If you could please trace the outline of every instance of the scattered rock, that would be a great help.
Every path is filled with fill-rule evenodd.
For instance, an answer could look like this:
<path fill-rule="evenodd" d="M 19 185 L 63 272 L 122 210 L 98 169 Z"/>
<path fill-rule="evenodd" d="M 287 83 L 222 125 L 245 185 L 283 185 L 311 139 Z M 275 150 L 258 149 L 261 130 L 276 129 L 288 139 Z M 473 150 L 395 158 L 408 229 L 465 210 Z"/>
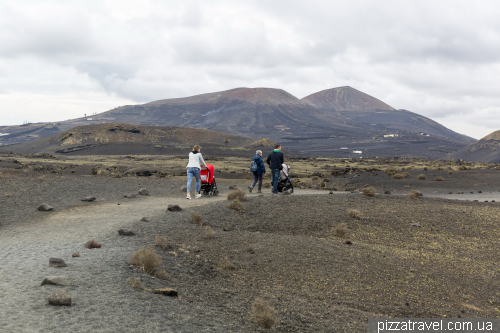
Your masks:
<path fill-rule="evenodd" d="M 50 258 L 49 261 L 49 267 L 67 267 L 67 264 L 62 259 L 58 258 Z"/>
<path fill-rule="evenodd" d="M 143 188 L 139 190 L 139 193 L 140 195 L 149 196 L 149 191 L 145 188 Z"/>
<path fill-rule="evenodd" d="M 136 198 L 136 195 L 134 194 L 128 194 L 123 197 L 127 198 Z"/>
<path fill-rule="evenodd" d="M 181 186 L 179 190 L 181 192 L 187 192 L 187 186 L 185 185 L 183 186 Z"/>
<path fill-rule="evenodd" d="M 172 204 L 168 205 L 168 211 L 178 212 L 183 210 L 177 205 L 170 205 Z"/>
<path fill-rule="evenodd" d="M 474 202 L 478 202 L 478 200 L 473 200 Z"/>
<path fill-rule="evenodd" d="M 412 226 L 420 227 L 421 225 L 418 223 L 412 223 Z"/>
<path fill-rule="evenodd" d="M 495 200 L 491 200 L 491 202 L 495 202 Z"/>
<path fill-rule="evenodd" d="M 482 191 L 478 191 L 478 193 L 482 193 Z"/>
<path fill-rule="evenodd" d="M 388 190 L 385 190 L 384 194 L 390 194 L 392 193 Z"/>
<path fill-rule="evenodd" d="M 80 257 L 79 253 L 73 253 L 72 256 L 73 258 L 78 257 Z"/>
<path fill-rule="evenodd" d="M 60 305 L 71 306 L 71 298 L 67 293 L 65 289 L 61 289 L 54 291 L 49 297 L 49 304 L 52 305 Z"/>
<path fill-rule="evenodd" d="M 452 192 L 450 191 L 446 194 L 452 194 Z"/>
<path fill-rule="evenodd" d="M 49 211 L 53 210 L 53 207 L 44 203 L 40 205 L 37 209 L 40 211 Z"/>
<path fill-rule="evenodd" d="M 136 234 L 131 230 L 127 229 L 126 229 L 119 229 L 118 232 L 119 235 L 126 236 L 132 236 Z"/>
<path fill-rule="evenodd" d="M 487 200 L 483 202 L 489 202 Z"/>
<path fill-rule="evenodd" d="M 164 287 L 166 288 L 156 289 L 155 288 L 154 293 L 157 294 L 161 294 L 165 296 L 176 297 L 178 296 L 178 292 L 175 290 L 170 288 Z"/>
<path fill-rule="evenodd" d="M 140 221 L 145 222 L 149 222 L 149 219 L 147 217 L 143 217 L 143 219 L 142 217 Z"/>
<path fill-rule="evenodd" d="M 352 245 L 352 242 L 349 240 L 348 239 L 345 243 L 345 244 L 350 245 Z"/>
<path fill-rule="evenodd" d="M 231 190 L 237 190 L 238 189 L 237 185 L 230 185 L 229 188 Z"/>
<path fill-rule="evenodd" d="M 120 203 L 117 204 L 120 205 Z"/>
<path fill-rule="evenodd" d="M 331 192 L 330 190 L 329 194 L 333 194 L 332 190 Z"/>
<path fill-rule="evenodd" d="M 82 201 L 91 202 L 96 200 L 96 197 L 92 196 L 88 196 L 80 200 Z"/>
<path fill-rule="evenodd" d="M 46 285 L 52 285 L 69 286 L 70 284 L 70 282 L 68 276 L 48 276 L 44 278 L 41 284 L 41 286 Z"/>
<path fill-rule="evenodd" d="M 102 245 L 98 243 L 95 240 L 91 239 L 93 240 L 89 240 L 85 245 L 85 247 L 89 249 L 100 248 Z"/>

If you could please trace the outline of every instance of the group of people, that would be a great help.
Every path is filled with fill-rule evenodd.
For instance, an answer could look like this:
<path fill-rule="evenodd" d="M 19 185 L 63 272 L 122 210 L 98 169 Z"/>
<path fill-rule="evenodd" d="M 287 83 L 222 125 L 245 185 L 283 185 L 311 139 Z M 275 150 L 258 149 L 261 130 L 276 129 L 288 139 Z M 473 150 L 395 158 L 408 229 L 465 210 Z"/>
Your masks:
<path fill-rule="evenodd" d="M 201 185 L 200 180 L 200 173 L 202 166 L 206 169 L 206 164 L 200 151 L 201 149 L 200 145 L 195 145 L 189 155 L 189 161 L 187 167 L 187 199 L 191 199 L 190 191 L 193 177 L 195 177 L 196 184 L 195 187 L 195 198 L 197 199 L 201 197 L 200 189 Z M 276 144 L 274 149 L 268 156 L 266 160 L 271 172 L 272 195 L 278 195 L 278 184 L 280 177 L 280 173 L 281 167 L 284 162 L 284 156 L 281 150 L 281 145 Z M 252 160 L 257 166 L 256 170 L 252 172 L 254 179 L 252 184 L 249 189 L 250 194 L 257 183 L 258 183 L 258 189 L 257 193 L 262 193 L 262 182 L 263 178 L 266 174 L 266 170 L 261 150 L 257 150 L 255 155 Z"/>

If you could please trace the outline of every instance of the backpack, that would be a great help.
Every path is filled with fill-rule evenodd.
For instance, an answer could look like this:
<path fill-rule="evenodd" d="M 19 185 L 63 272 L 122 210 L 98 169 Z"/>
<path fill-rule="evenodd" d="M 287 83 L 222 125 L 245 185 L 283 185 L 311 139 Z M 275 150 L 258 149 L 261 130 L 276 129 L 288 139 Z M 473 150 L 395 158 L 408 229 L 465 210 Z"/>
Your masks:
<path fill-rule="evenodd" d="M 252 172 L 256 172 L 258 168 L 258 166 L 255 160 L 254 161 L 253 159 L 250 167 L 250 171 Z"/>

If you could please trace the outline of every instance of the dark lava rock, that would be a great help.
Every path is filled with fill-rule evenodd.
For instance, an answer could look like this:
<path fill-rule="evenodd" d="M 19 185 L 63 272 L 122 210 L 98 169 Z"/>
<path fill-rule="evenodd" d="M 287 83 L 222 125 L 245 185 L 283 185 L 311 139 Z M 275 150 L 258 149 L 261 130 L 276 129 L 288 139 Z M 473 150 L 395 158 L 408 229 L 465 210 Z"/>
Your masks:
<path fill-rule="evenodd" d="M 66 292 L 66 290 L 62 289 L 53 292 L 49 297 L 49 304 L 52 305 L 58 305 L 71 306 L 71 298 Z"/>
<path fill-rule="evenodd" d="M 495 200 L 490 201 L 493 202 L 495 202 Z"/>
<path fill-rule="evenodd" d="M 149 196 L 149 191 L 145 188 L 143 188 L 139 190 L 139 193 L 140 195 Z"/>
<path fill-rule="evenodd" d="M 452 192 L 450 191 L 446 194 L 452 194 Z"/>
<path fill-rule="evenodd" d="M 388 190 L 385 190 L 384 194 L 390 194 L 392 193 Z"/>
<path fill-rule="evenodd" d="M 73 258 L 78 257 L 80 257 L 79 253 L 73 253 L 72 256 Z"/>
<path fill-rule="evenodd" d="M 165 287 L 167 288 L 155 289 L 154 292 L 156 294 L 161 294 L 167 296 L 173 297 L 177 297 L 178 296 L 178 292 L 176 290 L 169 288 Z"/>
<path fill-rule="evenodd" d="M 128 194 L 123 197 L 127 198 L 136 198 L 136 195 L 134 194 Z"/>
<path fill-rule="evenodd" d="M 478 191 L 478 193 L 482 193 L 482 191 Z"/>
<path fill-rule="evenodd" d="M 333 194 L 332 190 L 331 192 L 330 190 L 329 194 Z"/>
<path fill-rule="evenodd" d="M 168 205 L 168 211 L 178 212 L 183 210 L 177 205 Z"/>
<path fill-rule="evenodd" d="M 126 229 L 119 229 L 118 232 L 119 235 L 126 236 L 132 236 L 136 234 L 131 230 L 127 229 Z"/>
<path fill-rule="evenodd" d="M 50 258 L 49 261 L 49 267 L 67 267 L 67 264 L 62 259 L 58 258 Z"/>
<path fill-rule="evenodd" d="M 39 208 L 36 208 L 40 211 L 49 211 L 53 210 L 53 207 L 48 205 L 44 203 L 37 207 Z"/>
<path fill-rule="evenodd" d="M 140 221 L 145 222 L 149 222 L 149 219 L 147 217 L 143 217 L 143 219 L 142 217 Z"/>
<path fill-rule="evenodd" d="M 89 249 L 100 248 L 102 245 L 98 243 L 95 240 L 91 239 L 93 240 L 89 240 L 85 245 L 85 247 Z"/>
<path fill-rule="evenodd" d="M 80 200 L 82 201 L 91 202 L 96 200 L 96 197 L 90 196 L 88 196 Z"/>
<path fill-rule="evenodd" d="M 345 244 L 350 245 L 352 245 L 352 242 L 349 240 L 348 239 L 345 243 Z"/>

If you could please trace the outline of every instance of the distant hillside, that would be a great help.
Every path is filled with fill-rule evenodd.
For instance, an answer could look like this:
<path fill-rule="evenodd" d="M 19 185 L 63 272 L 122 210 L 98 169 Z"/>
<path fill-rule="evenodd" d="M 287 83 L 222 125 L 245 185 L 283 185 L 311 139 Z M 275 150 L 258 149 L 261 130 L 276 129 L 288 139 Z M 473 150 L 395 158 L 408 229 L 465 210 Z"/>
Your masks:
<path fill-rule="evenodd" d="M 45 138 L 41 138 L 34 141 L 15 145 L 0 147 L 0 151 L 12 151 L 18 153 L 44 153 L 97 155 L 108 154 L 118 155 L 137 154 L 174 154 L 188 151 L 196 144 L 201 145 L 204 151 L 208 149 L 212 151 L 218 150 L 225 155 L 229 154 L 233 151 L 248 150 L 245 155 L 252 155 L 254 149 L 264 147 L 271 149 L 275 142 L 268 139 L 255 139 L 246 137 L 230 135 L 208 130 L 183 127 L 165 127 L 109 123 L 95 125 L 79 126 L 68 131 Z"/>
<path fill-rule="evenodd" d="M 500 130 L 493 132 L 479 140 L 459 150 L 450 156 L 455 160 L 462 159 L 466 161 L 471 161 L 489 163 L 500 163 Z"/>

